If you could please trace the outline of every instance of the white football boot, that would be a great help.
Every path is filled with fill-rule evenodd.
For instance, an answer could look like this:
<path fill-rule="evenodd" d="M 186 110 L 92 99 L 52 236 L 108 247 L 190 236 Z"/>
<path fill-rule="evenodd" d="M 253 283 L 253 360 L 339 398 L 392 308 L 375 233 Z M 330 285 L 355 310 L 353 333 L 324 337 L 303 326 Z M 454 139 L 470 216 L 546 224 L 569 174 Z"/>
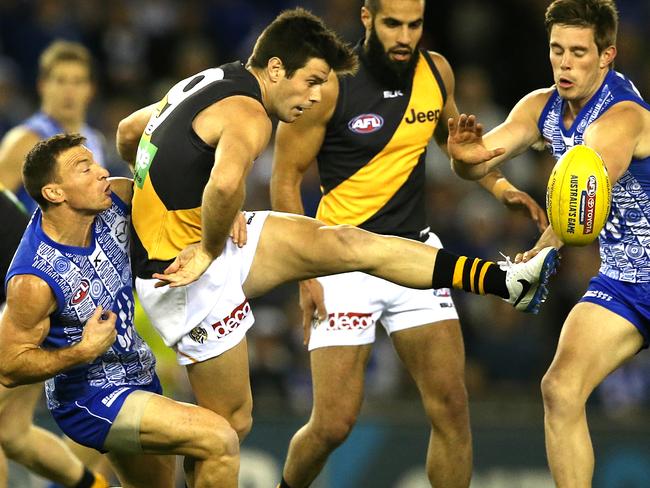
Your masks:
<path fill-rule="evenodd" d="M 506 285 L 510 295 L 505 301 L 512 304 L 519 311 L 536 314 L 548 295 L 547 283 L 551 275 L 555 274 L 559 261 L 559 253 L 554 247 L 545 247 L 536 256 L 526 262 L 512 263 L 509 257 L 505 256 L 506 260 L 497 263 L 502 270 L 506 271 Z"/>

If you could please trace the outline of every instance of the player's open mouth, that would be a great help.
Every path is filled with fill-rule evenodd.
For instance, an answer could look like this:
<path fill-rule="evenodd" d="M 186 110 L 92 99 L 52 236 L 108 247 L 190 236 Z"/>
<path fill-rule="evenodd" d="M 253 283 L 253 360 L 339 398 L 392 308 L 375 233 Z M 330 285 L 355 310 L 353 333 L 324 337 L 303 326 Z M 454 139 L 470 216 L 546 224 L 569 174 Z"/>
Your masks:
<path fill-rule="evenodd" d="M 572 81 L 562 77 L 562 78 L 559 79 L 558 84 L 560 87 L 565 88 L 569 88 L 573 86 L 574 84 Z"/>
<path fill-rule="evenodd" d="M 391 54 L 394 60 L 399 61 L 408 61 L 411 57 L 411 51 L 401 50 L 399 51 L 391 51 Z"/>

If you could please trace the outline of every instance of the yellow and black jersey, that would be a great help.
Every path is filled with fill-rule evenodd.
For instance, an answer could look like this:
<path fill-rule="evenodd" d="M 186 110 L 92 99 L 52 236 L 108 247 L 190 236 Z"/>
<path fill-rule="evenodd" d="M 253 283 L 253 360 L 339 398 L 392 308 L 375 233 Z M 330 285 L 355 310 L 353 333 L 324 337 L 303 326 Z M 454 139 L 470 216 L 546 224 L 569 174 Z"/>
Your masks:
<path fill-rule="evenodd" d="M 386 90 L 364 65 L 364 55 L 360 52 L 360 68 L 356 75 L 339 78 L 339 94 L 335 110 L 326 130 L 325 138 L 317 158 L 323 196 L 317 212 L 317 218 L 329 225 L 350 224 L 378 233 L 418 238 L 422 229 L 427 226 L 424 206 L 425 162 L 426 149 L 437 125 L 446 100 L 446 93 L 442 79 L 429 53 L 421 49 L 410 88 L 400 90 Z"/>
<path fill-rule="evenodd" d="M 150 278 L 153 272 L 162 272 L 184 247 L 201 240 L 201 205 L 203 190 L 208 181 L 214 162 L 215 148 L 202 141 L 192 128 L 192 122 L 198 113 L 213 103 L 231 96 L 249 96 L 262 103 L 259 85 L 253 75 L 247 71 L 240 61 L 203 71 L 176 84 L 161 101 L 151 117 L 138 146 L 134 181 L 135 187 L 132 208 L 132 225 L 134 233 L 133 265 L 136 277 Z"/>

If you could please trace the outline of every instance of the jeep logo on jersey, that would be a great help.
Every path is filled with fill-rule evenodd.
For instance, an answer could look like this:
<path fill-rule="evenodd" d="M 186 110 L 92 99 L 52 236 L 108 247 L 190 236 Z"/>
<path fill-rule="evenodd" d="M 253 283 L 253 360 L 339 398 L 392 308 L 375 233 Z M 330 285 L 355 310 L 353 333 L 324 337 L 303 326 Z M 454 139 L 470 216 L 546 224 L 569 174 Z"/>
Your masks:
<path fill-rule="evenodd" d="M 352 131 L 356 133 L 363 134 L 371 133 L 376 131 L 380 129 L 383 125 L 384 121 L 382 117 L 378 115 L 374 114 L 362 114 L 350 120 L 348 124 L 348 128 Z"/>
<path fill-rule="evenodd" d="M 72 305 L 76 305 L 80 303 L 87 295 L 90 289 L 90 282 L 86 279 L 82 279 L 78 288 L 71 298 L 70 303 Z"/>
<path fill-rule="evenodd" d="M 433 110 L 429 110 L 426 112 L 420 111 L 416 112 L 412 107 L 410 111 L 404 121 L 409 124 L 412 124 L 416 122 L 420 123 L 431 122 L 438 122 L 440 115 L 440 109 Z"/>

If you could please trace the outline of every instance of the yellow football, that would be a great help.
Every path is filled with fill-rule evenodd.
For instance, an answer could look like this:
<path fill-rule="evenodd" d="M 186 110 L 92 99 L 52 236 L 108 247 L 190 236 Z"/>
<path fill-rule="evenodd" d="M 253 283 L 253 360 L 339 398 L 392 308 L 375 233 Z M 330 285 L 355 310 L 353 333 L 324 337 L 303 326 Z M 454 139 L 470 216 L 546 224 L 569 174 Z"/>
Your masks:
<path fill-rule="evenodd" d="M 551 225 L 556 234 L 568 245 L 581 246 L 589 244 L 595 240 L 607 221 L 610 211 L 612 189 L 606 168 L 600 155 L 589 146 L 579 145 L 568 150 L 556 163 L 548 181 L 546 199 L 547 214 Z"/>

